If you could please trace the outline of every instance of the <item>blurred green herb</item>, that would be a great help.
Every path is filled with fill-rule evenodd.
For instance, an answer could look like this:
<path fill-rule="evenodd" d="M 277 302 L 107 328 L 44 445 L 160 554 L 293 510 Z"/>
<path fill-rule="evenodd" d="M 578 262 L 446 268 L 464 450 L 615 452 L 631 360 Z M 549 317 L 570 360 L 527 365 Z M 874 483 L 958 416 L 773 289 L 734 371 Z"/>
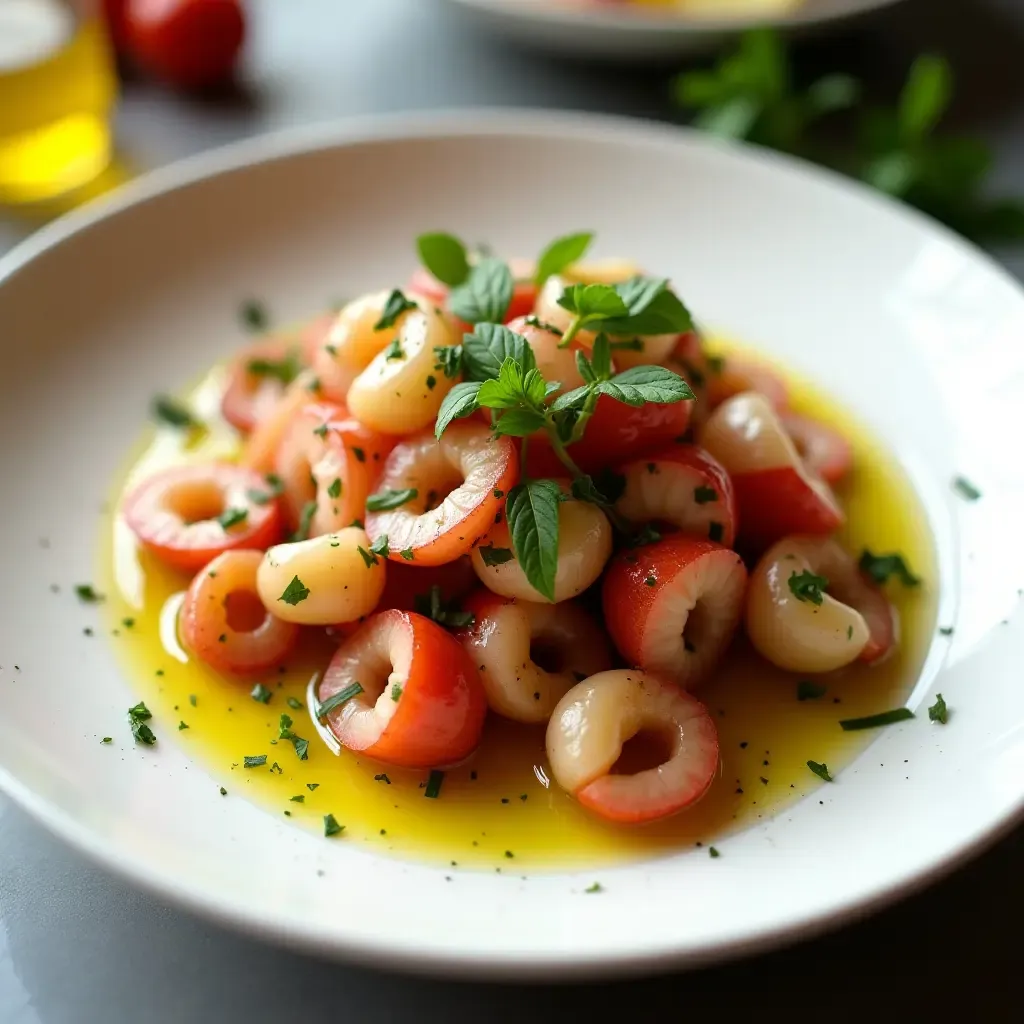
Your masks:
<path fill-rule="evenodd" d="M 1024 200 L 1013 198 L 991 200 L 983 194 L 983 185 L 992 165 L 992 150 L 980 140 L 936 133 L 952 101 L 955 78 L 946 58 L 928 53 L 916 57 L 894 105 L 870 107 L 863 104 L 860 81 L 842 72 L 821 77 L 805 88 L 798 87 L 787 49 L 773 30 L 759 29 L 744 34 L 733 53 L 724 56 L 714 68 L 684 72 L 673 81 L 673 93 L 679 105 L 695 112 L 694 125 L 722 137 L 743 139 L 824 163 L 858 178 L 877 189 L 914 206 L 978 242 L 1024 241 Z M 824 116 L 841 111 L 849 111 L 856 120 L 853 145 L 840 152 L 829 153 L 814 130 Z"/>

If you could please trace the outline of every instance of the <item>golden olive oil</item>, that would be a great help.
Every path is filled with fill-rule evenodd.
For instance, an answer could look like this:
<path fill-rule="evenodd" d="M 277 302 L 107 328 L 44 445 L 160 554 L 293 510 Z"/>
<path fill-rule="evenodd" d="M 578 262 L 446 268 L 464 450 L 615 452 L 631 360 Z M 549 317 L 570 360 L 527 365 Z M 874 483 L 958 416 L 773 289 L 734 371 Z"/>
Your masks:
<path fill-rule="evenodd" d="M 84 0 L 0 0 L 0 203 L 9 205 L 41 202 L 75 189 L 96 178 L 107 166 L 111 157 L 110 116 L 116 93 L 113 64 L 103 25 Z"/>
<path fill-rule="evenodd" d="M 721 745 L 721 769 L 710 792 L 695 808 L 672 819 L 639 829 L 612 826 L 590 816 L 548 779 L 543 729 L 519 725 L 490 715 L 478 754 L 466 765 L 446 773 L 438 798 L 426 797 L 427 773 L 390 768 L 346 751 L 335 757 L 318 739 L 306 709 L 308 680 L 329 660 L 334 644 L 323 635 L 311 640 L 284 670 L 235 682 L 190 661 L 177 643 L 174 626 L 176 600 L 189 580 L 139 553 L 126 527 L 115 518 L 114 533 L 104 538 L 102 574 L 113 641 L 141 699 L 150 707 L 159 744 L 179 744 L 209 770 L 212 787 L 224 786 L 228 799 L 249 799 L 305 828 L 320 832 L 328 812 L 345 826 L 344 841 L 365 845 L 382 853 L 447 865 L 519 873 L 547 868 L 600 865 L 658 855 L 713 840 L 769 817 L 825 785 L 809 771 L 806 761 L 826 762 L 834 776 L 871 742 L 872 733 L 841 731 L 838 721 L 899 707 L 912 689 L 933 636 L 936 609 L 935 558 L 922 510 L 902 471 L 884 449 L 853 420 L 812 388 L 793 382 L 793 407 L 841 431 L 854 444 L 855 468 L 838 492 L 850 518 L 841 538 L 850 550 L 900 551 L 925 582 L 911 591 L 890 583 L 890 593 L 901 618 L 901 649 L 879 666 L 857 665 L 815 681 L 826 688 L 822 697 L 798 700 L 799 676 L 767 666 L 740 637 L 713 680 L 698 693 L 716 719 Z M 232 453 L 236 444 L 232 430 L 215 419 L 222 377 L 216 370 L 194 395 L 193 406 L 213 423 L 201 438 L 169 430 L 159 432 L 127 476 L 131 481 L 181 459 L 203 459 Z M 294 720 L 290 731 L 311 741 L 307 760 L 299 761 L 292 741 L 279 737 L 282 713 Z M 258 682 L 271 694 L 266 704 L 249 695 Z M 267 754 L 266 765 L 246 769 L 244 758 Z"/>

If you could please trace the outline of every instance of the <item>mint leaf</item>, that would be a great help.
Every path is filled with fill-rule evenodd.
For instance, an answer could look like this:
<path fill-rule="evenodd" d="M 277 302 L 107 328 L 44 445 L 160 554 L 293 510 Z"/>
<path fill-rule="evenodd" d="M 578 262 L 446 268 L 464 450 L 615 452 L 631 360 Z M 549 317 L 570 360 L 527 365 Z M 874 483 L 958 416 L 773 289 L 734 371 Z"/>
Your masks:
<path fill-rule="evenodd" d="M 495 434 L 522 437 L 528 436 L 543 428 L 545 421 L 545 416 L 536 410 L 521 408 L 513 408 L 504 413 L 496 422 L 493 429 Z"/>
<path fill-rule="evenodd" d="M 538 260 L 535 281 L 538 287 L 542 287 L 549 277 L 558 274 L 567 267 L 579 260 L 586 252 L 594 238 L 593 232 L 583 232 L 562 237 L 555 240 L 544 250 Z"/>
<path fill-rule="evenodd" d="M 381 331 L 393 327 L 399 318 L 404 312 L 417 309 L 417 304 L 407 298 L 401 290 L 395 288 L 390 294 L 386 302 L 380 318 L 374 325 L 374 331 Z"/>
<path fill-rule="evenodd" d="M 463 361 L 462 366 L 465 378 L 471 381 L 484 381 L 497 378 L 501 367 L 506 358 L 512 358 L 523 367 L 524 372 L 537 367 L 534 354 L 525 338 L 501 324 L 491 323 L 478 323 L 473 332 L 465 335 L 463 342 Z"/>
<path fill-rule="evenodd" d="M 555 413 L 567 410 L 577 410 L 582 408 L 592 390 L 589 386 L 581 386 L 557 397 L 549 407 L 550 411 Z"/>
<path fill-rule="evenodd" d="M 519 364 L 510 357 L 502 363 L 496 379 L 489 379 L 480 384 L 477 401 L 482 407 L 496 409 L 515 408 L 521 404 L 525 394 L 523 372 Z"/>
<path fill-rule="evenodd" d="M 585 382 L 589 384 L 596 383 L 597 377 L 593 368 L 590 360 L 582 349 L 575 350 L 575 360 L 578 372 Z"/>
<path fill-rule="evenodd" d="M 900 131 L 905 143 L 919 143 L 931 133 L 948 108 L 952 93 L 952 74 L 948 62 L 942 57 L 926 54 L 918 57 L 914 62 L 900 97 L 897 113 Z"/>
<path fill-rule="evenodd" d="M 598 380 L 606 380 L 610 378 L 612 370 L 611 361 L 611 343 L 606 333 L 602 332 L 596 338 L 591 355 L 590 361 L 594 377 Z"/>
<path fill-rule="evenodd" d="M 606 381 L 599 382 L 596 386 L 597 391 L 625 404 L 637 407 L 649 402 L 661 404 L 671 404 L 695 398 L 688 384 L 678 375 L 664 367 L 645 365 L 631 368 Z"/>
<path fill-rule="evenodd" d="M 609 501 L 603 493 L 599 490 L 591 476 L 584 475 L 573 479 L 571 486 L 571 494 L 578 500 L 601 506 L 609 505 Z"/>
<path fill-rule="evenodd" d="M 451 288 L 456 287 L 464 283 L 470 272 L 465 245 L 455 236 L 441 232 L 421 234 L 415 242 L 422 265 L 439 281 Z"/>
<path fill-rule="evenodd" d="M 617 317 L 606 320 L 601 326 L 606 333 L 614 335 L 649 335 L 683 333 L 693 329 L 693 320 L 689 311 L 675 293 L 667 288 L 667 282 L 662 279 L 634 278 L 616 287 L 628 309 L 628 315 L 621 318 Z"/>
<path fill-rule="evenodd" d="M 454 386 L 445 397 L 438 414 L 435 426 L 435 436 L 440 439 L 448 425 L 455 419 L 463 418 L 473 414 L 479 407 L 478 396 L 481 386 L 480 382 L 462 382 Z"/>
<path fill-rule="evenodd" d="M 557 303 L 576 316 L 587 319 L 602 319 L 628 316 L 628 308 L 616 289 L 608 285 L 579 283 L 566 288 Z"/>
<path fill-rule="evenodd" d="M 452 291 L 449 301 L 449 308 L 454 315 L 471 324 L 486 322 L 497 323 L 503 321 L 511 301 L 514 285 L 512 275 L 507 265 L 496 259 L 488 258 L 480 261 L 470 272 L 465 282 Z"/>
<path fill-rule="evenodd" d="M 559 507 L 562 495 L 559 487 L 553 480 L 533 480 L 518 485 L 509 492 L 506 507 L 506 515 L 514 553 L 530 584 L 542 595 L 553 602 L 559 543 Z"/>

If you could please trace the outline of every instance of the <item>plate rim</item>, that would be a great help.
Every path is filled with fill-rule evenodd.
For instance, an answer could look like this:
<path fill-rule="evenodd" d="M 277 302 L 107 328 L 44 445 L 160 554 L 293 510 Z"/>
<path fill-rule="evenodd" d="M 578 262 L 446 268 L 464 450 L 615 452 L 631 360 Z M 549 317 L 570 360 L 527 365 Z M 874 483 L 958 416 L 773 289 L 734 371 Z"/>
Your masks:
<path fill-rule="evenodd" d="M 875 12 L 895 5 L 902 0 L 843 0 L 843 7 L 833 13 L 815 12 L 809 2 L 789 13 L 762 17 L 735 15 L 731 17 L 695 17 L 681 12 L 673 14 L 645 7 L 596 7 L 592 10 L 557 3 L 543 4 L 518 4 L 511 0 L 448 0 L 452 4 L 476 13 L 514 20 L 522 24 L 533 22 L 550 27 L 565 29 L 583 25 L 590 29 L 602 32 L 622 32 L 644 36 L 653 32 L 687 36 L 708 36 L 726 33 L 736 33 L 755 27 L 786 30 L 830 23 Z"/>
<path fill-rule="evenodd" d="M 803 920 L 764 928 L 696 952 L 667 945 L 657 952 L 605 952 L 581 958 L 565 952 L 552 957 L 433 953 L 429 947 L 405 951 L 378 939 L 360 940 L 295 928 L 277 917 L 233 899 L 212 900 L 204 889 L 186 884 L 143 858 L 119 851 L 0 766 L 0 791 L 54 835 L 106 870 L 163 900 L 215 923 L 295 949 L 378 968 L 385 952 L 389 968 L 437 976 L 545 981 L 633 975 L 699 967 L 785 946 L 835 929 L 924 889 L 980 854 L 1024 821 L 1024 787 L 1010 811 L 920 871 L 896 878 L 870 892 L 827 905 Z M 303 154 L 382 141 L 453 137 L 570 137 L 579 141 L 618 141 L 674 147 L 680 143 L 723 150 L 745 163 L 766 164 L 794 178 L 826 184 L 942 238 L 973 257 L 1024 300 L 1023 284 L 982 249 L 926 215 L 841 174 L 790 156 L 747 144 L 715 139 L 695 130 L 662 122 L 614 115 L 510 108 L 470 108 L 432 112 L 378 114 L 316 123 L 257 135 L 174 161 L 50 222 L 0 257 L 0 291 L 38 257 L 93 226 L 177 190 L 256 164 L 290 159 Z"/>

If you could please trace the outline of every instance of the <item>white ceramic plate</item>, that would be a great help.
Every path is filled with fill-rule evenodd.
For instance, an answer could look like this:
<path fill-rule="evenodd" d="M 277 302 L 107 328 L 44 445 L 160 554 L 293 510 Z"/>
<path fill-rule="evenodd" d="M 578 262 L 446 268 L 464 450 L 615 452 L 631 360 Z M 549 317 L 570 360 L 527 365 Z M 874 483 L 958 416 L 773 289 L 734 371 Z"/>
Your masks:
<path fill-rule="evenodd" d="M 1024 622 L 1015 613 L 1024 576 L 1024 466 L 1019 457 L 1019 410 L 1024 398 L 1024 296 L 1018 286 L 973 248 L 922 218 L 854 184 L 793 161 L 662 126 L 594 117 L 489 112 L 353 123 L 254 140 L 186 162 L 135 183 L 107 202 L 54 223 L 0 262 L 0 418 L 4 580 L 0 634 L 0 785 L 50 828 L 107 866 L 175 901 L 246 930 L 326 953 L 388 965 L 473 975 L 566 976 L 694 964 L 805 936 L 909 891 L 963 860 L 1012 824 L 1024 801 Z M 223 801 L 208 776 L 166 732 L 158 748 L 103 747 L 100 736 L 125 734 L 124 709 L 135 700 L 105 641 L 80 635 L 91 616 L 76 603 L 70 585 L 94 577 L 99 509 L 157 390 L 184 386 L 240 340 L 232 321 L 239 298 L 259 294 L 284 319 L 318 307 L 326 296 L 376 287 L 409 269 L 415 233 L 440 226 L 517 253 L 581 225 L 600 230 L 598 255 L 626 254 L 673 277 L 704 321 L 758 344 L 818 381 L 892 443 L 921 492 L 940 555 L 941 621 L 957 627 L 952 641 L 937 637 L 911 701 L 919 718 L 888 729 L 836 783 L 778 817 L 722 842 L 719 860 L 693 851 L 600 873 L 605 892 L 585 897 L 593 871 L 518 877 L 467 872 L 446 883 L 442 871 L 382 858 L 306 833 L 240 799 Z M 955 711 L 948 726 L 932 725 L 923 711 L 939 689 Z M 983 490 L 982 501 L 966 503 L 949 486 L 961 472 Z"/>
<path fill-rule="evenodd" d="M 761 14 L 755 13 L 753 0 L 748 13 L 737 11 L 739 0 L 733 0 L 733 12 L 717 17 L 707 11 L 699 15 L 669 8 L 611 4 L 587 4 L 579 0 L 450 0 L 481 24 L 519 42 L 551 52 L 609 59 L 628 60 L 678 57 L 713 50 L 734 34 L 758 25 L 768 25 L 784 32 L 808 30 L 891 5 L 899 0 L 806 0 L 783 13 L 765 14 L 766 3 L 761 4 Z"/>

